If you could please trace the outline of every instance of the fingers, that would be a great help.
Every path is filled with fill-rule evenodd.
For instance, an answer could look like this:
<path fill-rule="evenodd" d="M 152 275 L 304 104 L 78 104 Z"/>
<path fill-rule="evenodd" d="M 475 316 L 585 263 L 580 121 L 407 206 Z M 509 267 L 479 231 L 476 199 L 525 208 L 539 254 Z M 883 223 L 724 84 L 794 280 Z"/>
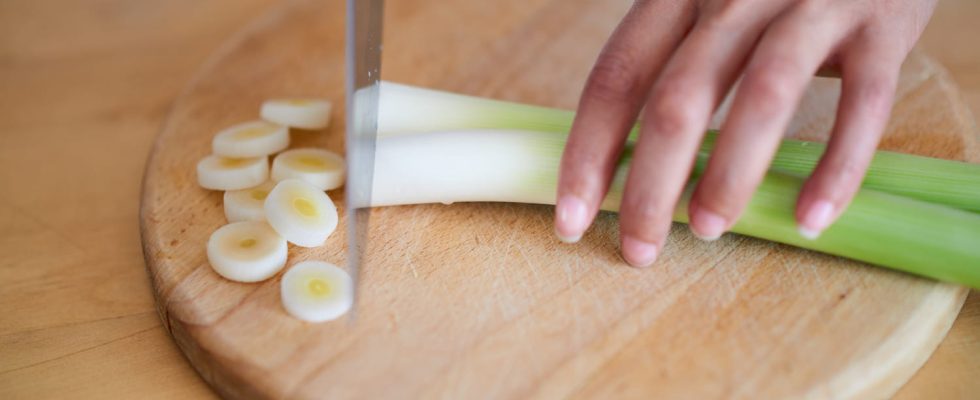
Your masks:
<path fill-rule="evenodd" d="M 717 239 L 735 223 L 763 177 L 795 109 L 809 81 L 834 48 L 848 32 L 843 25 L 848 18 L 811 7 L 801 6 L 786 14 L 771 25 L 761 39 L 747 66 L 730 113 L 723 125 L 715 148 L 689 205 L 690 228 L 698 236 L 707 240 Z"/>
<path fill-rule="evenodd" d="M 905 55 L 900 49 L 895 49 L 886 42 L 873 43 L 869 41 L 863 41 L 848 49 L 842 70 L 843 76 L 842 91 L 834 128 L 826 152 L 801 191 L 797 205 L 796 216 L 800 233 L 805 237 L 815 239 L 841 214 L 861 185 L 866 170 L 872 159 L 890 114 L 901 63 Z"/>
<path fill-rule="evenodd" d="M 664 62 L 682 38 L 693 18 L 692 2 L 638 1 L 623 20 L 602 51 L 587 81 L 561 162 L 556 208 L 556 234 L 565 242 L 576 242 L 592 222 L 607 191 L 626 136 L 633 125 L 645 95 Z"/>
<path fill-rule="evenodd" d="M 620 226 L 623 258 L 633 266 L 646 266 L 652 264 L 663 247 L 670 227 L 674 209 L 689 176 L 695 156 L 712 113 L 734 82 L 746 58 L 767 23 L 778 10 L 774 1 L 767 7 L 730 7 L 724 10 L 707 9 L 674 55 L 651 90 L 642 117 L 641 133 L 635 147 L 620 212 Z"/>

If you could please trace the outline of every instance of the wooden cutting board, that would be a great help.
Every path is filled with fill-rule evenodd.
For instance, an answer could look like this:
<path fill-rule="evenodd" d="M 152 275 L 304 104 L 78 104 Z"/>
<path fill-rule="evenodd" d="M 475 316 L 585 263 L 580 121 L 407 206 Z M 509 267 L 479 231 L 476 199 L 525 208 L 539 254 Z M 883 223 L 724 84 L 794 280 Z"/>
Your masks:
<path fill-rule="evenodd" d="M 667 249 L 653 269 L 628 269 L 617 255 L 617 216 L 604 213 L 579 245 L 563 245 L 552 235 L 552 207 L 514 204 L 466 204 L 393 207 L 373 211 L 368 265 L 362 272 L 362 295 L 356 323 L 306 324 L 288 316 L 280 304 L 278 277 L 258 284 L 239 284 L 219 278 L 206 263 L 205 242 L 212 231 L 224 224 L 221 194 L 198 188 L 193 165 L 208 152 L 212 133 L 231 124 L 256 118 L 260 101 L 271 96 L 323 95 L 335 101 L 334 123 L 325 133 L 294 132 L 294 146 L 323 146 L 340 152 L 343 144 L 343 1 L 295 1 L 287 2 L 228 42 L 203 69 L 177 103 L 156 144 L 145 175 L 141 220 L 145 256 L 162 319 L 192 364 L 220 394 L 230 397 L 307 398 L 556 398 L 689 398 L 886 397 L 895 392 L 924 362 L 944 336 L 964 300 L 967 290 L 830 256 L 735 235 L 710 243 L 699 242 L 681 224 L 674 227 Z M 385 22 L 384 77 L 390 80 L 510 100 L 572 108 L 593 59 L 630 2 L 599 0 L 501 0 L 490 2 L 418 0 L 389 2 Z M 917 53 L 906 64 L 894 117 L 882 145 L 888 149 L 956 159 L 980 160 L 976 127 L 942 68 Z M 813 85 L 791 130 L 799 138 L 822 139 L 829 128 L 838 89 L 834 81 L 820 81 Z M 344 223 L 321 249 L 290 248 L 289 265 L 305 259 L 324 259 L 344 266 Z M 328 193 L 342 207 L 342 190 Z"/>

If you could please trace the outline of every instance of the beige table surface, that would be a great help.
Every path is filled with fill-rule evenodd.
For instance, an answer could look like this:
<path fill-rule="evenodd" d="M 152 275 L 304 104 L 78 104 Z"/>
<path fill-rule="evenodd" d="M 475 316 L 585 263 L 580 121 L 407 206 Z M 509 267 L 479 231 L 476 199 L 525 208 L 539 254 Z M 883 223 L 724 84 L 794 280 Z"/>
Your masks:
<path fill-rule="evenodd" d="M 215 396 L 189 365 L 163 328 L 156 313 L 141 254 L 137 215 L 142 171 L 150 146 L 174 99 L 208 55 L 237 29 L 280 2 L 269 0 L 1 0 L 0 5 L 0 398 L 91 398 L 95 397 L 210 398 Z M 900 391 L 898 398 L 969 398 L 980 394 L 980 294 L 973 292 L 947 338 L 920 372 Z M 980 4 L 975 0 L 944 0 L 927 30 L 921 45 L 948 67 L 974 113 L 980 115 Z"/>

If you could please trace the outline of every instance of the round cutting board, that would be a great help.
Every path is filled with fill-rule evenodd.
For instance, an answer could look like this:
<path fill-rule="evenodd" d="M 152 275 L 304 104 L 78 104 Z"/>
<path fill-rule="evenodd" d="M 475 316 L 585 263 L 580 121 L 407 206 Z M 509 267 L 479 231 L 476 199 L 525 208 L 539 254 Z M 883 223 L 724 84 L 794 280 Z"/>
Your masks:
<path fill-rule="evenodd" d="M 362 271 L 362 292 L 356 321 L 308 324 L 289 317 L 279 302 L 279 276 L 262 283 L 242 284 L 221 279 L 208 265 L 204 247 L 209 234 L 224 223 L 221 194 L 197 187 L 194 163 L 209 153 L 210 137 L 222 127 L 256 118 L 261 100 L 279 96 L 326 96 L 335 103 L 334 124 L 324 132 L 293 132 L 294 145 L 343 149 L 343 1 L 297 1 L 285 3 L 241 33 L 218 52 L 179 99 L 156 144 L 145 175 L 141 220 L 146 261 L 163 321 L 192 364 L 218 392 L 229 397 L 306 398 L 556 398 L 715 398 L 885 397 L 893 393 L 921 366 L 944 336 L 965 298 L 965 289 L 830 256 L 732 234 L 709 244 L 693 238 L 684 225 L 675 226 L 663 255 L 652 269 L 627 268 L 617 255 L 617 216 L 603 213 L 579 245 L 563 245 L 552 235 L 552 207 L 514 204 L 465 204 L 392 207 L 372 210 L 368 264 Z M 383 75 L 389 80 L 509 100 L 573 109 L 592 60 L 630 2 L 599 0 L 502 0 L 489 2 L 420 0 L 387 2 Z M 978 161 L 976 128 L 944 71 L 926 57 L 915 53 L 906 64 L 894 116 L 881 146 L 891 150 Z M 830 126 L 839 89 L 835 81 L 817 81 L 811 88 L 791 129 L 798 138 L 823 139 Z M 311 258 L 345 265 L 343 222 L 322 249 L 290 248 L 289 265 Z M 341 190 L 328 193 L 343 210 Z"/>

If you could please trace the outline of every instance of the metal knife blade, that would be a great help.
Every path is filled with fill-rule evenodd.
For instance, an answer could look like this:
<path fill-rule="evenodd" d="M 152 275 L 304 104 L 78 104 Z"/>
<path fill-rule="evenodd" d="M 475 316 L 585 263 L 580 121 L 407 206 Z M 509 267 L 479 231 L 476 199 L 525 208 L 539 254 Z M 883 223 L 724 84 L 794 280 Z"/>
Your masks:
<path fill-rule="evenodd" d="M 377 135 L 377 115 L 381 59 L 383 0 L 347 0 L 346 63 L 346 151 L 348 166 L 345 203 L 347 211 L 348 241 L 348 269 L 353 281 L 354 304 L 351 310 L 351 320 L 355 317 L 359 287 L 359 272 L 365 260 L 370 206 Z"/>

